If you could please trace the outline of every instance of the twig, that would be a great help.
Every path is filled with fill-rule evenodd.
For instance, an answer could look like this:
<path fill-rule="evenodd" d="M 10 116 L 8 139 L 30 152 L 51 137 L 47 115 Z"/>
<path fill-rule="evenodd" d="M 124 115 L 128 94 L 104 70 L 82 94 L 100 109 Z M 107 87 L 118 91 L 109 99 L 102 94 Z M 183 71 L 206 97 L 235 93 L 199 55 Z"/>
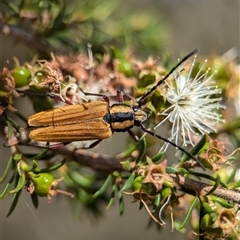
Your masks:
<path fill-rule="evenodd" d="M 124 169 L 120 163 L 120 162 L 125 160 L 119 155 L 115 156 L 110 156 L 96 153 L 85 150 L 80 149 L 76 150 L 74 150 L 74 148 L 70 146 L 65 146 L 65 147 L 57 149 L 56 152 L 67 156 L 73 160 L 85 166 L 87 166 L 99 172 L 106 173 L 110 173 L 114 171 L 118 171 L 120 172 L 124 171 Z"/>
<path fill-rule="evenodd" d="M 192 179 L 186 178 L 180 175 L 174 174 L 170 174 L 170 175 L 173 179 L 176 182 L 181 186 L 190 190 L 192 190 L 199 194 L 199 195 L 203 195 L 207 194 L 211 189 L 212 191 L 213 186 L 208 184 L 197 181 Z M 229 201 L 231 201 L 234 203 L 240 204 L 240 192 L 235 190 L 232 190 L 221 187 L 217 187 L 214 192 L 210 193 L 215 196 L 220 197 Z"/>
<path fill-rule="evenodd" d="M 55 151 L 60 154 L 66 155 L 73 160 L 85 166 L 88 166 L 96 171 L 101 172 L 107 174 L 116 171 L 122 172 L 124 169 L 120 163 L 120 162 L 125 160 L 120 155 L 114 156 L 110 156 L 102 154 L 95 153 L 80 149 L 74 151 L 74 148 L 70 146 L 66 146 Z M 213 187 L 212 185 L 201 182 L 191 179 L 182 176 L 177 174 L 170 174 L 174 181 L 184 188 L 194 191 L 200 195 L 206 195 Z M 213 195 L 225 199 L 234 203 L 240 204 L 240 191 L 232 190 L 221 187 L 217 187 L 214 192 L 210 193 Z"/>

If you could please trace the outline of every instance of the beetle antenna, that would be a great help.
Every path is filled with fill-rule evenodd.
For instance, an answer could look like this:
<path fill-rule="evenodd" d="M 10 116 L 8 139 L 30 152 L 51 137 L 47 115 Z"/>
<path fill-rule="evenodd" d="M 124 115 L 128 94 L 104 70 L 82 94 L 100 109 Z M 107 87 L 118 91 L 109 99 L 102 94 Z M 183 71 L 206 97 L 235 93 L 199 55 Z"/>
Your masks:
<path fill-rule="evenodd" d="M 160 85 L 175 71 L 178 67 L 190 57 L 199 51 L 197 50 L 199 49 L 195 49 L 179 61 L 178 64 L 177 64 L 169 71 L 167 75 L 162 79 L 154 86 L 143 95 L 138 101 L 138 104 L 140 108 L 142 104 L 144 99 Z"/>
<path fill-rule="evenodd" d="M 143 131 L 153 136 L 170 144 L 178 149 L 187 155 L 187 156 L 196 161 L 203 170 L 206 171 L 206 169 L 203 164 L 204 163 L 202 163 L 195 157 L 183 148 L 179 146 L 173 142 L 172 142 L 169 140 L 168 139 L 156 134 L 155 133 L 148 130 L 140 123 L 140 125 Z"/>

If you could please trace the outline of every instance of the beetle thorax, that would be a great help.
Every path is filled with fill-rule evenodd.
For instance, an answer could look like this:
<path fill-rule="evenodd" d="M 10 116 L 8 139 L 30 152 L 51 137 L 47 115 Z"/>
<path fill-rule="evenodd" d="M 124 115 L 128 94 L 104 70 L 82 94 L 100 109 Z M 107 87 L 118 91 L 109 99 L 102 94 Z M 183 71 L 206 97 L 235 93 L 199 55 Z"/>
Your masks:
<path fill-rule="evenodd" d="M 118 103 L 119 104 L 114 104 L 110 107 L 109 114 L 107 114 L 104 118 L 104 120 L 110 124 L 113 131 L 120 132 L 124 132 L 128 130 L 134 126 L 134 113 L 131 106 L 130 106 L 126 104 Z"/>
<path fill-rule="evenodd" d="M 140 124 L 148 119 L 148 115 L 147 115 L 146 111 L 137 106 L 132 107 L 132 106 L 125 104 L 119 103 L 111 106 L 108 114 L 104 116 L 104 121 L 111 125 L 112 130 L 118 132 L 124 132 L 130 129 L 134 126 L 140 126 Z"/>
<path fill-rule="evenodd" d="M 135 118 L 134 124 L 135 126 L 139 126 L 141 122 L 142 123 L 144 122 L 148 119 L 148 115 L 146 111 L 138 106 L 134 106 L 132 109 L 134 113 L 134 120 Z"/>

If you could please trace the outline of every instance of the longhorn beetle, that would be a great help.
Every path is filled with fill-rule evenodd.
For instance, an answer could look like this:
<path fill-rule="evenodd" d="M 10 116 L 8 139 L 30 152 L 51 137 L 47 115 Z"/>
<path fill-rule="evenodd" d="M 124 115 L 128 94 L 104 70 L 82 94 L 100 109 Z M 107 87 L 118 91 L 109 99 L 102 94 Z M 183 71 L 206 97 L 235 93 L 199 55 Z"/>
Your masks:
<path fill-rule="evenodd" d="M 174 72 L 181 64 L 198 51 L 197 48 L 187 55 L 180 61 L 155 85 L 136 101 L 134 98 L 136 105 L 132 106 L 123 103 L 123 94 L 127 95 L 133 99 L 132 97 L 119 90 L 117 92 L 117 97 L 118 103 L 114 104 L 110 106 L 110 100 L 105 94 L 85 93 L 85 95 L 89 95 L 102 97 L 104 99 L 75 105 L 68 105 L 54 109 L 37 113 L 28 118 L 28 125 L 36 129 L 31 130 L 29 136 L 32 140 L 48 142 L 61 142 L 66 144 L 70 142 L 77 141 L 96 140 L 89 148 L 96 146 L 101 140 L 108 138 L 115 132 L 123 132 L 128 131 L 132 138 L 136 141 L 138 141 L 137 137 L 130 129 L 134 126 L 139 126 L 145 132 L 172 145 L 196 161 L 204 171 L 206 169 L 201 162 L 184 149 L 167 139 L 148 130 L 143 124 L 149 117 L 146 110 L 142 108 L 143 101 L 148 96 Z M 55 99 L 56 95 L 48 93 L 47 96 Z"/>

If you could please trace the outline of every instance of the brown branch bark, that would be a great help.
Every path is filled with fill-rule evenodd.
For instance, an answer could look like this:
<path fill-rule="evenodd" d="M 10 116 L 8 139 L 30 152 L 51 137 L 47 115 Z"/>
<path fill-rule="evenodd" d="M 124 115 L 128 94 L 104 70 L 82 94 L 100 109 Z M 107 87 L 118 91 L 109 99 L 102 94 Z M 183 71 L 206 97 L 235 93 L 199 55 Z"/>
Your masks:
<path fill-rule="evenodd" d="M 56 149 L 57 153 L 65 155 L 82 165 L 87 166 L 101 173 L 108 174 L 114 171 L 118 171 L 121 172 L 125 170 L 119 162 L 126 160 L 120 155 L 115 156 L 111 156 L 90 152 L 82 149 L 74 150 L 74 148 L 70 146 L 66 146 L 57 150 Z M 191 190 L 202 196 L 206 195 L 210 191 L 212 190 L 213 186 L 209 184 L 188 178 L 182 176 L 177 174 L 170 174 L 170 175 L 176 183 L 183 187 L 183 188 Z M 240 192 L 235 190 L 228 189 L 221 187 L 217 187 L 214 192 L 210 193 L 213 195 L 225 199 L 234 203 L 240 204 Z"/>
<path fill-rule="evenodd" d="M 115 170 L 120 171 L 124 170 L 121 165 L 120 162 L 124 160 L 120 155 L 111 157 L 106 155 L 102 155 L 97 153 L 87 152 L 89 151 L 79 149 L 75 151 L 69 147 L 60 148 L 58 152 L 62 154 L 66 154 L 79 163 L 90 167 L 98 171 L 109 173 Z M 213 186 L 199 181 L 184 177 L 180 175 L 176 174 L 169 174 L 172 178 L 178 185 L 182 186 L 186 189 L 194 190 L 199 196 L 203 196 L 207 194 L 212 190 Z M 240 192 L 232 190 L 227 189 L 222 187 L 217 187 L 214 192 L 210 193 L 213 195 L 227 200 L 240 205 Z M 146 204 L 143 200 L 142 202 L 146 208 Z"/>
<path fill-rule="evenodd" d="M 70 158 L 70 159 L 75 161 L 82 165 L 87 166 L 95 170 L 96 171 L 104 173 L 110 173 L 114 171 L 118 171 L 120 172 L 125 171 L 120 163 L 120 162 L 125 160 L 121 157 L 121 155 L 114 156 L 110 156 L 96 153 L 85 150 L 80 149 L 74 150 L 74 148 L 70 146 L 66 146 L 56 150 L 56 152 L 60 154 L 65 155 Z"/>
<path fill-rule="evenodd" d="M 214 186 L 204 183 L 191 179 L 184 177 L 180 175 L 174 174 L 170 174 L 170 175 L 176 183 L 183 187 L 194 191 L 200 195 L 206 195 L 213 187 Z M 215 189 L 215 191 L 211 193 L 213 195 L 227 200 L 235 203 L 240 204 L 240 192 L 238 191 L 233 190 L 224 188 L 223 187 L 219 187 Z"/>

